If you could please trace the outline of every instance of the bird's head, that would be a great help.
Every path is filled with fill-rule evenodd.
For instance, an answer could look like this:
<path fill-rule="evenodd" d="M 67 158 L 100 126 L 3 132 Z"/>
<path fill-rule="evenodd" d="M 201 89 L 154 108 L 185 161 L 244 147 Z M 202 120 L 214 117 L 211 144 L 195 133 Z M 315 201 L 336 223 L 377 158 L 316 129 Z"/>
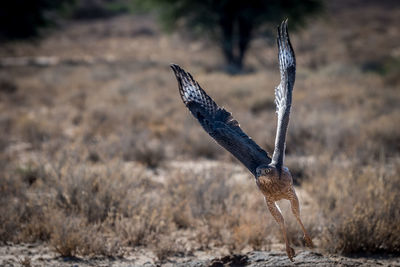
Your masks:
<path fill-rule="evenodd" d="M 271 165 L 262 165 L 256 168 L 256 177 L 265 176 L 269 177 L 270 178 L 279 178 L 283 176 L 286 177 L 291 178 L 291 175 L 289 169 L 285 166 L 283 166 L 279 171 L 278 168 L 276 166 L 269 164 Z"/>
<path fill-rule="evenodd" d="M 275 176 L 279 175 L 277 170 L 275 166 L 269 165 L 261 165 L 256 168 L 256 177 L 265 176 L 272 177 L 270 176 Z"/>

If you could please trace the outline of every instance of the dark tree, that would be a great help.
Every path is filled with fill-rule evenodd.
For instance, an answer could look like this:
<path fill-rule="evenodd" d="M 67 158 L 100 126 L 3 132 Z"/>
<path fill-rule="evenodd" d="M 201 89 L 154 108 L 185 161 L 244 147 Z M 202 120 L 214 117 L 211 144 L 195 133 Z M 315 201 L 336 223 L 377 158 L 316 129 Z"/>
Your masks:
<path fill-rule="evenodd" d="M 7 1 L 3 1 L 0 5 L 0 39 L 16 39 L 27 38 L 35 36 L 39 33 L 39 29 L 53 24 L 56 18 L 57 11 L 61 10 L 68 5 L 75 1 L 73 0 L 11 0 Z"/>
<path fill-rule="evenodd" d="M 167 28 L 172 29 L 179 24 L 183 24 L 189 29 L 194 32 L 205 32 L 210 33 L 219 44 L 222 50 L 227 66 L 227 70 L 232 73 L 240 72 L 242 70 L 245 54 L 250 44 L 256 33 L 262 33 L 270 35 L 276 31 L 276 26 L 285 18 L 289 18 L 290 26 L 304 24 L 306 16 L 316 13 L 322 9 L 322 5 L 321 0 L 204 0 L 200 1 L 194 0 L 149 0 L 140 2 L 147 7 L 157 9 L 161 21 Z"/>

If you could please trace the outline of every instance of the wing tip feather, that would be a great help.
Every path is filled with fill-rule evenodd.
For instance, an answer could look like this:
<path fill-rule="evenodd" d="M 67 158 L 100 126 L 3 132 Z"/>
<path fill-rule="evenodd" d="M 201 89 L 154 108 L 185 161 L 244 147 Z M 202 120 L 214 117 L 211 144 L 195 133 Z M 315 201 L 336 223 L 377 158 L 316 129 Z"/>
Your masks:
<path fill-rule="evenodd" d="M 174 72 L 175 73 L 180 72 L 178 71 L 182 70 L 180 66 L 178 64 L 172 63 L 171 62 L 170 67 Z"/>
<path fill-rule="evenodd" d="M 185 96 L 185 94 L 183 86 L 183 76 L 185 72 L 184 71 L 178 64 L 172 63 L 171 62 L 170 67 L 173 71 L 176 79 L 178 83 L 178 88 L 180 96 L 185 105 L 187 105 L 188 100 Z"/>

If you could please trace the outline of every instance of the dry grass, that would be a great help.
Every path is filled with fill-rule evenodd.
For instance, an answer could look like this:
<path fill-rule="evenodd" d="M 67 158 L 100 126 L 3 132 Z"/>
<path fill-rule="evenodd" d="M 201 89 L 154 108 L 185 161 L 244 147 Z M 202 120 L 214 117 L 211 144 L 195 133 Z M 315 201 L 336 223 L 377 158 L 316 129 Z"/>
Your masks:
<path fill-rule="evenodd" d="M 20 43 L 7 44 L 0 47 L 0 59 L 7 56 L 56 56 L 61 63 L 50 67 L 27 66 L 0 68 L 0 242 L 47 242 L 62 256 L 87 255 L 121 256 L 127 247 L 149 247 L 161 261 L 175 255 L 187 255 L 194 251 L 221 248 L 236 252 L 251 249 L 267 250 L 281 238 L 278 227 L 268 214 L 262 198 L 243 167 L 226 166 L 220 162 L 210 168 L 205 161 L 193 166 L 186 160 L 210 159 L 227 162 L 233 159 L 210 139 L 185 109 L 176 90 L 176 82 L 167 64 L 174 61 L 188 69 L 216 101 L 230 110 L 246 132 L 268 151 L 272 151 L 275 129 L 273 90 L 279 78 L 276 62 L 276 50 L 258 38 L 253 44 L 247 62 L 253 71 L 241 76 L 228 76 L 216 67 L 222 62 L 215 47 L 206 40 L 192 40 L 175 35 L 167 36 L 160 33 L 150 17 L 123 17 L 111 20 L 73 24 L 43 40 L 40 44 Z M 320 246 L 327 251 L 342 253 L 377 252 L 398 253 L 400 230 L 398 224 L 400 142 L 399 91 L 397 74 L 398 46 L 398 10 L 367 6 L 363 10 L 373 18 L 367 22 L 373 25 L 369 28 L 359 10 L 335 10 L 335 15 L 324 21 L 318 21 L 302 32 L 293 35 L 293 43 L 297 52 L 298 68 L 293 108 L 287 146 L 287 165 L 294 173 L 296 181 L 313 196 L 312 209 L 305 209 L 303 215 L 306 226 Z M 285 212 L 291 243 L 302 246 L 301 231 L 289 212 Z M 365 67 L 372 50 L 377 52 L 372 59 L 386 68 L 384 73 Z M 131 33 L 145 28 L 155 34 L 131 37 Z"/>
<path fill-rule="evenodd" d="M 363 167 L 358 164 L 350 163 L 344 171 L 332 166 L 332 162 L 326 162 L 326 177 L 317 176 L 312 179 L 314 183 L 324 180 L 324 184 L 320 183 L 318 189 L 314 186 L 309 187 L 320 201 L 326 220 L 322 235 L 322 246 L 329 251 L 347 254 L 362 253 L 387 253 L 398 254 L 400 250 L 400 228 L 398 224 L 400 213 L 398 207 L 400 178 L 399 174 L 400 166 L 398 158 L 386 164 L 382 161 L 380 164 L 374 163 Z"/>
<path fill-rule="evenodd" d="M 80 157 L 73 153 L 64 158 L 59 158 L 56 166 L 45 166 L 39 171 L 32 162 L 29 167 L 17 169 L 15 176 L 1 179 L 1 230 L 0 234 L 2 242 L 31 242 L 39 240 L 48 241 L 61 256 L 92 255 L 100 254 L 110 256 L 122 255 L 124 246 L 153 246 L 155 253 L 162 261 L 169 255 L 190 253 L 194 248 L 189 249 L 169 237 L 171 232 L 185 232 L 188 228 L 194 233 L 183 244 L 195 243 L 205 248 L 219 247 L 228 244 L 230 249 L 236 251 L 248 245 L 254 248 L 265 248 L 270 241 L 268 237 L 270 220 L 266 216 L 262 198 L 248 198 L 255 189 L 250 180 L 243 184 L 229 183 L 230 176 L 234 173 L 212 169 L 206 178 L 192 171 L 184 173 L 172 170 L 165 179 L 166 183 L 155 182 L 152 178 L 153 173 L 140 166 L 119 162 L 102 166 L 91 166 L 83 163 Z M 250 223 L 249 217 L 258 219 Z M 36 179 L 27 179 L 35 174 Z"/>

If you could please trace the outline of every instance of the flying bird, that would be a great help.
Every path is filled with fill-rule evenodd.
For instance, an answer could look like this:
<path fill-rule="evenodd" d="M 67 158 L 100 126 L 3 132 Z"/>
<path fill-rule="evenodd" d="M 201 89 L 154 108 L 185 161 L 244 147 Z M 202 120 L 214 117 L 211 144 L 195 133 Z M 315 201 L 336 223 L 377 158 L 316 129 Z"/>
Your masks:
<path fill-rule="evenodd" d="M 235 156 L 238 160 L 242 162 L 254 176 L 257 186 L 264 196 L 266 204 L 270 212 L 280 227 L 284 238 L 288 257 L 292 262 L 295 255 L 294 250 L 289 244 L 284 223 L 284 218 L 275 202 L 282 199 L 286 199 L 290 201 L 292 211 L 302 229 L 307 246 L 313 247 L 313 243 L 300 218 L 300 209 L 291 174 L 288 168 L 284 166 L 285 142 L 292 102 L 292 93 L 295 81 L 296 67 L 295 55 L 289 37 L 286 19 L 278 26 L 277 33 L 278 56 L 281 82 L 275 89 L 275 99 L 277 118 L 277 130 L 275 140 L 275 146 L 272 158 L 246 134 L 241 129 L 238 122 L 232 117 L 231 113 L 218 106 L 213 100 L 200 86 L 191 75 L 176 64 L 170 65 L 178 82 L 179 92 L 183 102 L 207 133 L 219 144 Z"/>

